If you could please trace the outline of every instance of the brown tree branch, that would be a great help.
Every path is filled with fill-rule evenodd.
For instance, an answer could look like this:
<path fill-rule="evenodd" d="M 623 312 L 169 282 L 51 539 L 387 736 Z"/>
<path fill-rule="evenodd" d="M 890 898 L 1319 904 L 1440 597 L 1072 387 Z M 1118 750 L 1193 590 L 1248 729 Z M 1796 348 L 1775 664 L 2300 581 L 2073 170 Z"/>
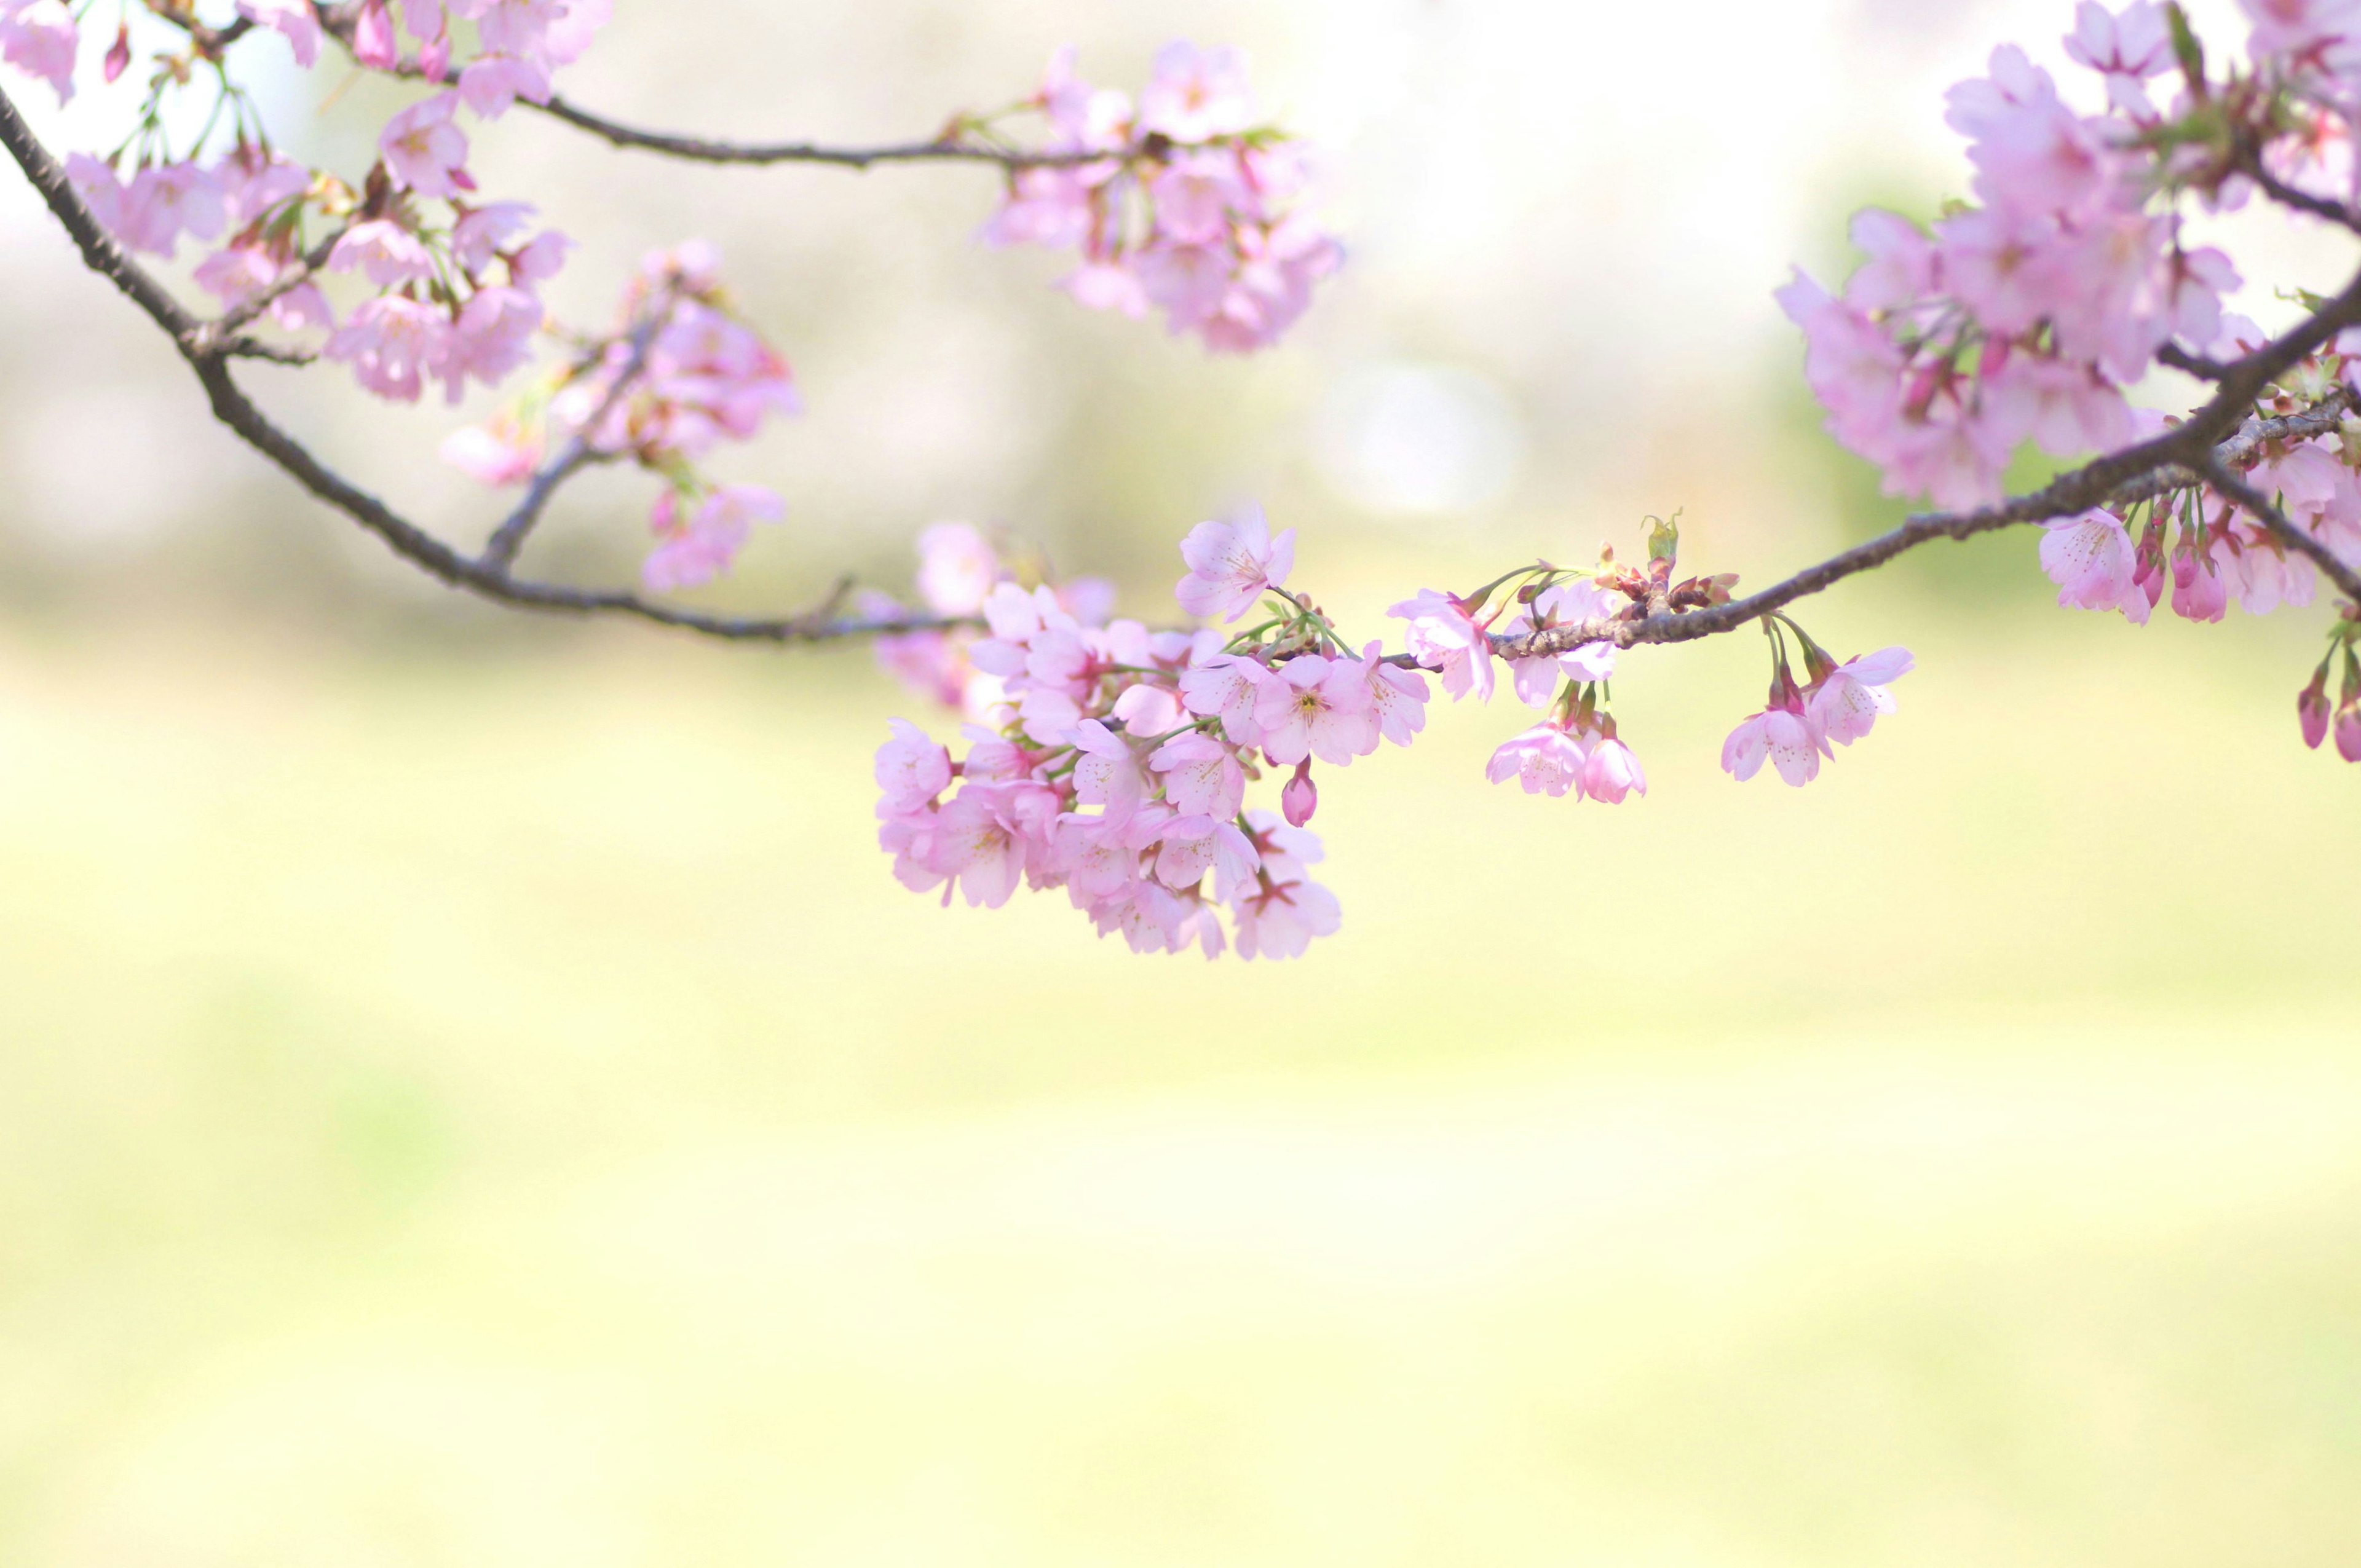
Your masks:
<path fill-rule="evenodd" d="M 1547 657 L 1600 641 L 1622 646 L 1687 641 L 1735 629 L 1937 539 L 1957 539 L 2162 494 L 2202 477 L 2321 566 L 2341 589 L 2358 598 L 2355 574 L 2226 468 L 2265 441 L 2309 436 L 2334 428 L 2348 400 L 2341 387 L 2312 409 L 2267 421 L 2251 417 L 2256 399 L 2280 376 L 2361 318 L 2361 275 L 2290 332 L 2218 369 L 2213 395 L 2177 428 L 2092 461 L 2027 495 L 1975 512 L 1916 514 L 1890 532 L 1830 557 L 1756 595 L 1710 609 L 1588 621 L 1494 639 L 1495 652 L 1506 657 Z M 876 622 L 841 619 L 842 586 L 815 610 L 783 618 L 730 618 L 684 609 L 619 590 L 588 590 L 516 578 L 508 565 L 557 487 L 590 459 L 571 448 L 545 470 L 481 555 L 466 555 L 331 469 L 276 425 L 236 386 L 227 360 L 272 351 L 246 340 L 220 341 L 217 325 L 193 318 L 107 236 L 46 150 L 0 92 L 0 138 L 74 240 L 87 261 L 167 332 L 204 386 L 215 416 L 311 492 L 379 537 L 395 552 L 445 582 L 501 604 L 579 614 L 617 613 L 725 639 L 796 641 L 972 625 L 972 621 L 914 616 Z M 740 148 L 714 161 L 785 161 L 796 154 Z M 860 162 L 851 155 L 804 160 Z M 929 156 L 968 156 L 937 146 Z"/>
<path fill-rule="evenodd" d="M 1067 166 L 1099 161 L 1114 155 L 1104 152 L 1033 152 L 962 141 L 948 136 L 926 142 L 853 148 L 832 147 L 808 142 L 745 143 L 637 128 L 591 112 L 555 94 L 544 104 L 521 103 L 622 148 L 643 150 L 688 160 L 720 165 L 821 164 L 864 170 L 875 164 L 950 161 L 987 163 L 1009 169 Z"/>
<path fill-rule="evenodd" d="M 2207 465 L 2202 472 L 2206 483 L 2219 494 L 2232 501 L 2263 525 L 2284 546 L 2306 556 L 2356 605 L 2361 605 L 2361 574 L 2346 564 L 2312 533 L 2295 525 L 2270 499 L 2238 477 L 2225 464 L 2217 460 Z"/>
<path fill-rule="evenodd" d="M 48 151 L 27 127 L 4 90 L 0 92 L 0 140 L 79 247 L 86 263 L 163 328 L 203 387 L 215 417 L 311 492 L 379 538 L 398 554 L 447 584 L 498 603 L 553 612 L 623 615 L 730 640 L 808 642 L 858 635 L 943 629 L 970 622 L 916 615 L 873 620 L 844 618 L 838 612 L 844 594 L 835 591 L 815 610 L 785 617 L 741 618 L 709 614 L 653 601 L 622 590 L 592 590 L 514 577 L 502 564 L 467 554 L 390 509 L 384 502 L 330 468 L 275 423 L 236 385 L 228 362 L 240 352 L 237 344 L 212 341 L 203 323 L 185 310 L 104 230 Z"/>

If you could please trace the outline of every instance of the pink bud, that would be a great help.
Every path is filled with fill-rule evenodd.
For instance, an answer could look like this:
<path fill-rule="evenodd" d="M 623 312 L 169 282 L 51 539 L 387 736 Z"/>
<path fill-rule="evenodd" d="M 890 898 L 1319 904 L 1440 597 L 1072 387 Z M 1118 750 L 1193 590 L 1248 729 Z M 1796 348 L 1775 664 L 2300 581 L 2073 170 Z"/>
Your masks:
<path fill-rule="evenodd" d="M 1295 773 L 1280 792 L 1282 811 L 1290 826 L 1301 828 L 1312 818 L 1317 806 L 1317 789 L 1312 779 L 1310 759 L 1298 763 Z"/>
<path fill-rule="evenodd" d="M 2337 751 L 2345 761 L 2361 763 L 2361 704 L 2347 702 L 2337 711 L 2334 729 Z"/>
<path fill-rule="evenodd" d="M 2318 750 L 2326 737 L 2330 723 L 2330 711 L 2325 692 L 2327 668 L 2324 663 L 2312 681 L 2299 696 L 2299 716 L 2304 742 L 2310 748 Z"/>
<path fill-rule="evenodd" d="M 356 59 L 363 65 L 374 69 L 390 71 L 399 64 L 399 54 L 391 18 L 382 0 L 368 0 L 355 20 L 352 48 Z"/>
<path fill-rule="evenodd" d="M 116 38 L 104 56 L 103 68 L 104 81 L 111 84 L 120 78 L 130 63 L 131 52 L 127 24 L 119 26 Z"/>
<path fill-rule="evenodd" d="M 448 73 L 452 46 L 447 23 L 422 46 L 420 53 L 420 68 L 429 82 L 439 84 L 445 81 Z"/>

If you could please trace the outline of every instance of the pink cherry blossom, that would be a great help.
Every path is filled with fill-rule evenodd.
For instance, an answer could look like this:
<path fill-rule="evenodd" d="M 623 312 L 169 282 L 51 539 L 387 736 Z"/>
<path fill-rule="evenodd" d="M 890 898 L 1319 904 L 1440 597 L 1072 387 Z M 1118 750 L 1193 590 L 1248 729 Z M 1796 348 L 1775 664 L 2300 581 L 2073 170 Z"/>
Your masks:
<path fill-rule="evenodd" d="M 1473 692 L 1483 701 L 1488 701 L 1494 689 L 1493 654 L 1488 632 L 1473 620 L 1468 605 L 1447 593 L 1428 589 L 1390 608 L 1388 614 L 1409 620 L 1404 638 L 1409 652 L 1424 667 L 1439 671 L 1445 691 L 1456 700 Z"/>
<path fill-rule="evenodd" d="M 1583 741 L 1554 721 L 1539 724 L 1514 736 L 1497 749 L 1487 767 L 1487 778 L 1497 784 L 1515 776 L 1521 781 L 1525 793 L 1562 796 L 1577 784 L 1587 759 Z"/>
<path fill-rule="evenodd" d="M 520 483 L 531 477 L 542 461 L 543 444 L 532 432 L 502 415 L 482 425 L 464 427 L 445 438 L 439 450 L 442 459 L 486 486 L 499 487 Z"/>
<path fill-rule="evenodd" d="M 1110 730 L 1102 721 L 1093 718 L 1076 725 L 1068 737 L 1080 754 L 1072 773 L 1077 803 L 1102 806 L 1103 819 L 1112 826 L 1126 821 L 1147 797 L 1148 788 L 1137 750 L 1130 741 Z"/>
<path fill-rule="evenodd" d="M 706 496 L 687 518 L 682 518 L 676 491 L 667 489 L 658 499 L 651 522 L 661 542 L 642 564 L 642 578 L 654 591 L 674 591 L 703 585 L 728 572 L 756 522 L 776 521 L 785 516 L 785 504 L 775 493 L 761 487 L 740 485 L 721 488 Z"/>
<path fill-rule="evenodd" d="M 1153 79 L 1140 95 L 1137 120 L 1142 129 L 1160 133 L 1180 144 L 1192 144 L 1246 130 L 1253 121 L 1247 93 L 1244 55 L 1227 47 L 1201 50 L 1189 43 L 1177 41 L 1165 46 L 1156 57 Z"/>
<path fill-rule="evenodd" d="M 1609 805 L 1620 804 L 1630 794 L 1646 795 L 1647 789 L 1645 775 L 1636 756 L 1620 739 L 1610 737 L 1598 740 L 1588 752 L 1579 778 L 1580 790 L 1587 797 Z"/>
<path fill-rule="evenodd" d="M 961 522 L 948 522 L 932 525 L 920 532 L 917 543 L 920 563 L 917 577 L 920 595 L 936 613 L 950 618 L 976 615 L 1004 572 L 997 553 L 973 526 Z"/>
<path fill-rule="evenodd" d="M 1816 779 L 1826 744 L 1801 710 L 1775 705 L 1744 721 L 1725 740 L 1721 767 L 1741 783 L 1752 779 L 1767 756 L 1788 784 L 1798 787 Z"/>
<path fill-rule="evenodd" d="M 877 752 L 874 771 L 886 809 L 899 814 L 918 809 L 932 802 L 950 784 L 953 775 L 949 752 L 917 726 L 898 718 L 888 720 L 894 735 Z"/>
<path fill-rule="evenodd" d="M 2147 79 L 2170 71 L 2174 62 L 2170 34 L 2162 8 L 2152 0 L 2134 0 L 2114 15 L 2096 0 L 2079 0 L 2074 31 L 2064 39 L 2068 55 L 2105 77 L 2111 104 L 2119 112 L 2145 120 L 2155 118 L 2156 112 L 2143 85 Z"/>
<path fill-rule="evenodd" d="M 0 58 L 28 75 L 45 81 L 55 90 L 61 104 L 70 101 L 73 93 L 73 73 L 79 38 L 73 14 L 62 0 L 12 0 L 0 7 Z"/>
<path fill-rule="evenodd" d="M 500 201 L 468 209 L 453 224 L 450 239 L 451 254 L 464 270 L 472 275 L 483 272 L 497 253 L 506 249 L 529 227 L 534 208 L 522 202 Z"/>
<path fill-rule="evenodd" d="M 237 10 L 240 16 L 283 35 L 288 39 L 297 66 L 308 69 L 316 63 L 323 32 L 311 0 L 237 0 Z"/>
<path fill-rule="evenodd" d="M 322 350 L 327 357 L 351 364 L 360 385 L 380 397 L 405 401 L 417 401 L 427 372 L 444 360 L 452 330 L 449 315 L 443 309 L 399 295 L 381 295 L 357 307 Z"/>
<path fill-rule="evenodd" d="M 1327 888 L 1309 881 L 1274 881 L 1239 897 L 1232 905 L 1236 949 L 1242 958 L 1280 959 L 1300 957 L 1315 937 L 1333 935 L 1341 926 L 1341 908 Z"/>
<path fill-rule="evenodd" d="M 1425 707 L 1430 695 L 1425 678 L 1416 671 L 1400 668 L 1386 662 L 1381 642 L 1374 641 L 1366 645 L 1359 662 L 1368 692 L 1372 712 L 1383 738 L 1399 746 L 1408 746 L 1425 723 Z"/>
<path fill-rule="evenodd" d="M 1848 661 L 1827 674 L 1806 696 L 1806 714 L 1811 727 L 1828 741 L 1848 745 L 1869 733 L 1879 716 L 1894 712 L 1895 704 L 1887 687 L 1915 666 L 1915 659 L 1906 648 L 1891 647 Z"/>
<path fill-rule="evenodd" d="M 203 241 L 220 236 L 226 224 L 226 207 L 219 178 L 192 162 L 141 169 L 121 192 L 115 232 L 126 246 L 171 258 L 182 233 Z"/>
<path fill-rule="evenodd" d="M 1242 767 L 1232 749 L 1202 733 L 1192 731 L 1167 740 L 1151 757 L 1149 766 L 1161 774 L 1165 798 L 1180 812 L 1225 820 L 1236 815 L 1246 785 Z"/>
<path fill-rule="evenodd" d="M 1180 675 L 1179 688 L 1189 712 L 1221 719 L 1224 735 L 1235 745 L 1254 745 L 1264 736 L 1257 715 L 1264 694 L 1274 681 L 1268 668 L 1256 659 L 1236 655 L 1214 655 Z"/>
<path fill-rule="evenodd" d="M 2059 586 L 2060 606 L 2097 609 L 2119 609 L 2136 624 L 2146 622 L 2149 604 L 2134 582 L 2135 548 L 2122 520 L 2104 510 L 2096 510 L 2047 522 L 2039 555 L 2045 571 Z"/>
<path fill-rule="evenodd" d="M 329 255 L 325 267 L 331 271 L 362 270 L 371 281 L 383 288 L 434 277 L 434 266 L 431 255 L 418 236 L 400 225 L 385 218 L 357 222 L 345 231 Z"/>
<path fill-rule="evenodd" d="M 467 137 L 451 120 L 459 98 L 447 91 L 417 103 L 397 113 L 389 122 L 379 139 L 380 155 L 396 184 L 429 197 L 453 197 L 473 187 L 463 168 L 469 151 Z"/>
<path fill-rule="evenodd" d="M 1262 749 L 1274 762 L 1297 764 L 1312 754 L 1338 766 L 1376 749 L 1380 733 L 1366 672 L 1356 660 L 1306 654 L 1290 660 L 1277 670 L 1277 678 L 1263 688 L 1255 717 L 1262 731 Z"/>
<path fill-rule="evenodd" d="M 459 402 L 466 379 L 473 379 L 488 387 L 498 384 L 530 357 L 532 338 L 544 318 L 542 305 L 531 295 L 514 288 L 496 287 L 478 291 L 457 314 L 434 368 L 435 374 L 445 381 L 451 403 Z"/>

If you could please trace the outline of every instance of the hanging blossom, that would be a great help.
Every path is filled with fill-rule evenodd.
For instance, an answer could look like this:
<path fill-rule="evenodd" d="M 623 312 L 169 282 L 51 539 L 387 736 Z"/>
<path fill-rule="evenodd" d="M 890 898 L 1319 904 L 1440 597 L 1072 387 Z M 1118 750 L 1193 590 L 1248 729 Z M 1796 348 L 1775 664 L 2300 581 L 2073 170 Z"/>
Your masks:
<path fill-rule="evenodd" d="M 1081 252 L 1082 263 L 1061 284 L 1078 302 L 1137 317 L 1159 310 L 1172 334 L 1195 333 L 1213 351 L 1243 353 L 1270 345 L 1304 313 L 1317 283 L 1339 268 L 1343 248 L 1302 207 L 1308 176 L 1301 149 L 1279 130 L 1256 121 L 1241 53 L 1174 41 L 1157 55 L 1152 79 L 1135 102 L 1120 90 L 1094 88 L 1075 77 L 1071 47 L 1054 56 L 1040 90 L 1014 111 L 972 119 L 963 128 L 990 137 L 999 122 L 1023 111 L 1039 115 L 1049 125 L 1047 151 L 1063 160 L 1012 170 L 1005 202 L 983 231 L 994 245 L 1033 244 Z"/>
<path fill-rule="evenodd" d="M 1423 725 L 1427 682 L 1372 644 L 1354 652 L 1314 605 L 1276 593 L 1289 535 L 1271 541 L 1258 511 L 1192 532 L 1180 598 L 1236 616 L 1233 565 L 1243 561 L 1273 594 L 1271 620 L 1233 639 L 1215 629 L 1154 630 L 1137 620 L 1101 618 L 1105 596 L 1088 586 L 1031 582 L 971 526 L 940 524 L 923 536 L 921 595 L 938 613 L 980 617 L 979 634 L 920 632 L 885 641 L 880 659 L 920 692 L 970 713 L 961 757 L 903 722 L 878 755 L 880 839 L 906 886 L 998 907 L 1021 885 L 1064 892 L 1103 935 L 1120 933 L 1135 950 L 1290 958 L 1340 926 L 1338 901 L 1307 873 L 1323 851 L 1306 825 L 1319 807 L 1313 764 L 1343 768 L 1389 741 L 1405 746 Z M 1281 776 L 1280 813 L 1246 806 L 1250 784 Z"/>
<path fill-rule="evenodd" d="M 1373 640 L 1355 649 L 1314 602 L 1284 586 L 1292 567 L 1292 532 L 1271 535 L 1260 510 L 1191 529 L 1175 598 L 1186 609 L 1235 624 L 1257 592 L 1268 616 L 1245 631 L 1153 630 L 1136 620 L 1104 619 L 1103 585 L 1053 585 L 1042 562 L 1016 560 L 969 524 L 939 523 L 920 536 L 919 597 L 947 625 L 881 639 L 880 663 L 911 687 L 967 717 L 961 758 L 901 720 L 879 756 L 881 839 L 906 886 L 996 907 L 1020 885 L 1065 891 L 1104 934 L 1121 931 L 1134 948 L 1285 957 L 1337 927 L 1336 901 L 1301 873 L 1317 843 L 1302 831 L 1321 808 L 1318 768 L 1340 768 L 1423 731 L 1431 670 L 1454 696 L 1489 696 L 1501 653 L 1548 637 L 1565 647 L 1510 659 L 1521 692 L 1546 684 L 1549 718 L 1502 743 L 1486 769 L 1495 783 L 1518 778 L 1528 792 L 1618 804 L 1648 792 L 1644 770 L 1606 707 L 1619 629 L 1660 609 L 1681 612 L 1729 603 L 1734 576 L 1676 577 L 1677 529 L 1655 521 L 1645 568 L 1619 565 L 1610 550 L 1579 571 L 1536 562 L 1464 596 L 1429 589 L 1394 608 L 1408 623 L 1401 654 Z M 1897 674 L 1884 656 L 1832 672 L 1819 694 L 1822 729 L 1846 741 L 1866 731 L 1884 697 L 1866 685 Z M 1245 806 L 1250 784 L 1277 781 L 1279 814 Z M 873 594 L 860 608 L 879 622 L 906 620 L 906 607 Z"/>

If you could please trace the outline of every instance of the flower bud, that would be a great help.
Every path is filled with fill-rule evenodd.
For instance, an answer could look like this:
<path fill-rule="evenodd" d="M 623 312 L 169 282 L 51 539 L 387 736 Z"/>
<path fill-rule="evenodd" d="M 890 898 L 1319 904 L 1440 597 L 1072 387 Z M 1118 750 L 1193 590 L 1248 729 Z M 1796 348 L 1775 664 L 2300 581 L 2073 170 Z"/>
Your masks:
<path fill-rule="evenodd" d="M 130 63 L 131 52 L 127 24 L 119 25 L 116 38 L 104 58 L 103 73 L 104 82 L 111 84 L 121 77 Z"/>
<path fill-rule="evenodd" d="M 2329 729 L 2331 712 L 2326 696 L 2327 666 L 2324 662 L 2311 684 L 2299 694 L 2299 717 L 2305 745 L 2317 750 L 2325 739 Z"/>
<path fill-rule="evenodd" d="M 2361 762 L 2361 704 L 2348 700 L 2337 710 L 2334 727 L 2334 739 L 2339 755 L 2347 762 Z"/>
<path fill-rule="evenodd" d="M 1297 765 L 1294 774 L 1282 788 L 1280 799 L 1282 813 L 1290 826 L 1301 828 L 1312 818 L 1317 806 L 1317 789 L 1311 778 L 1311 760 L 1307 759 Z"/>

